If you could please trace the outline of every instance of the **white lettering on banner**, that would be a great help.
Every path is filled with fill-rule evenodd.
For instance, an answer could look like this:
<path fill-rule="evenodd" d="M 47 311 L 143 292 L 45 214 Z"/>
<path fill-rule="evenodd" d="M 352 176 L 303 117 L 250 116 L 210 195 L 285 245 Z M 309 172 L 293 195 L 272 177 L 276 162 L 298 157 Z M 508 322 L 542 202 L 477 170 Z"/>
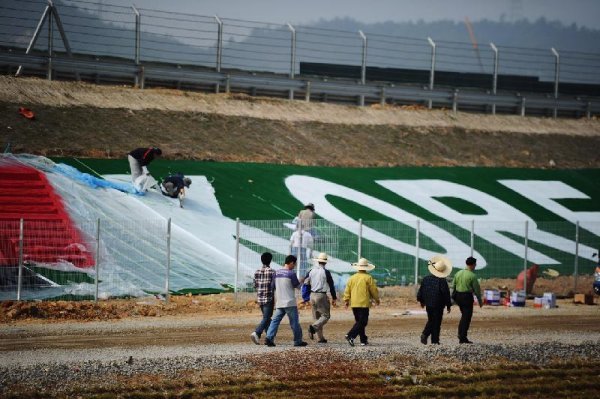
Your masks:
<path fill-rule="evenodd" d="M 475 234 L 489 241 L 493 244 L 519 257 L 523 257 L 525 250 L 524 245 L 505 236 L 500 232 L 508 232 L 518 236 L 524 237 L 525 233 L 524 222 L 528 220 L 528 239 L 571 254 L 575 254 L 575 242 L 556 235 L 539 230 L 536 223 L 530 217 L 506 203 L 488 194 L 467 186 L 447 181 L 431 179 L 432 180 L 382 180 L 377 183 L 399 195 L 404 197 L 435 214 L 447 220 L 453 221 L 469 219 L 475 221 Z M 487 215 L 473 215 L 460 213 L 435 199 L 435 197 L 455 197 L 475 204 L 486 211 Z M 539 264 L 559 264 L 559 262 L 530 247 L 528 247 L 527 257 L 529 261 Z M 469 222 L 457 223 L 466 229 Z M 580 244 L 580 250 L 588 248 Z"/>
<path fill-rule="evenodd" d="M 332 195 L 347 199 L 359 204 L 400 222 L 406 223 L 406 221 L 417 220 L 416 216 L 386 202 L 350 188 L 317 178 L 308 176 L 294 175 L 285 178 L 285 184 L 293 196 L 303 203 L 311 202 L 315 205 L 316 211 L 323 218 L 353 233 L 358 231 L 359 223 L 335 207 L 327 200 L 326 195 Z M 465 258 L 470 252 L 470 246 L 464 243 L 448 232 L 426 221 L 421 221 L 420 226 L 421 233 L 431 238 L 448 252 L 446 254 L 456 266 L 462 267 Z M 400 252 L 412 255 L 416 253 L 416 247 L 398 240 L 363 225 L 363 238 L 367 239 Z M 419 255 L 421 259 L 430 259 L 435 253 L 428 250 L 420 249 Z M 474 252 L 474 256 L 478 258 L 478 268 L 486 267 L 487 263 L 481 254 Z"/>
<path fill-rule="evenodd" d="M 580 226 L 600 236 L 600 212 L 576 212 L 569 209 L 554 200 L 557 199 L 590 199 L 590 197 L 574 188 L 560 181 L 519 180 L 497 180 L 502 184 L 550 211 L 573 223 L 580 222 Z"/>

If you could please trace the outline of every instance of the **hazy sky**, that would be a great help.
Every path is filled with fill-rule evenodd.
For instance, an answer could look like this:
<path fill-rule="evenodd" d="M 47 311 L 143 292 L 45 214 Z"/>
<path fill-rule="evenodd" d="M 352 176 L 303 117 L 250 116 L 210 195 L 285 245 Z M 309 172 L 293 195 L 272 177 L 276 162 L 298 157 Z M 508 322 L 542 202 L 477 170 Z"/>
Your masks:
<path fill-rule="evenodd" d="M 541 17 L 551 20 L 558 20 L 564 24 L 569 25 L 573 23 L 593 29 L 600 29 L 600 0 L 174 0 L 170 1 L 158 0 L 131 0 L 137 7 L 197 14 L 258 21 L 265 22 L 305 24 L 316 21 L 322 18 L 349 17 L 365 23 L 392 21 L 416 21 L 420 19 L 427 21 L 445 19 L 463 21 L 466 16 L 475 21 L 485 18 L 498 21 L 502 16 L 507 20 L 526 18 L 534 21 Z M 108 0 L 105 3 L 127 3 Z"/>

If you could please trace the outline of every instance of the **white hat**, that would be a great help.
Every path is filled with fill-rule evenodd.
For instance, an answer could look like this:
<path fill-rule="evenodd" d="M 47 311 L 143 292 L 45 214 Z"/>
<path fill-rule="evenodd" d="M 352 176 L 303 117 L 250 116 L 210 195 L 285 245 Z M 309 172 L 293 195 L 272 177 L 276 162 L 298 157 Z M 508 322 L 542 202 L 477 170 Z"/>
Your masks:
<path fill-rule="evenodd" d="M 441 255 L 434 255 L 428 262 L 428 269 L 430 273 L 437 277 L 444 278 L 451 274 L 452 269 L 452 265 L 451 261 L 447 258 Z"/>
<path fill-rule="evenodd" d="M 376 265 L 371 264 L 367 259 L 363 258 L 362 258 L 357 262 L 359 263 L 354 263 L 350 266 L 354 269 L 358 271 L 370 271 L 374 269 Z"/>
<path fill-rule="evenodd" d="M 321 252 L 317 258 L 313 258 L 313 261 L 315 261 L 319 263 L 327 263 L 328 259 L 328 255 L 326 253 L 322 252 Z"/>

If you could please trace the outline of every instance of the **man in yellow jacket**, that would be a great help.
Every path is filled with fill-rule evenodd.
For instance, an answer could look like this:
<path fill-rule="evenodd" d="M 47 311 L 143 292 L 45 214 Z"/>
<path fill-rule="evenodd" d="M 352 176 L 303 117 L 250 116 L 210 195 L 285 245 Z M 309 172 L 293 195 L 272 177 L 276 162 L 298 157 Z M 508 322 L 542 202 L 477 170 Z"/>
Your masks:
<path fill-rule="evenodd" d="M 351 306 L 356 322 L 345 337 L 350 345 L 354 346 L 354 340 L 358 335 L 362 346 L 368 345 L 368 338 L 365 333 L 365 329 L 368 323 L 369 313 L 369 309 L 373 300 L 378 306 L 380 303 L 378 292 L 374 278 L 366 272 L 374 269 L 375 265 L 369 263 L 367 259 L 361 258 L 358 263 L 352 264 L 353 269 L 357 270 L 357 273 L 350 277 L 346 286 L 343 298 L 346 307 Z"/>

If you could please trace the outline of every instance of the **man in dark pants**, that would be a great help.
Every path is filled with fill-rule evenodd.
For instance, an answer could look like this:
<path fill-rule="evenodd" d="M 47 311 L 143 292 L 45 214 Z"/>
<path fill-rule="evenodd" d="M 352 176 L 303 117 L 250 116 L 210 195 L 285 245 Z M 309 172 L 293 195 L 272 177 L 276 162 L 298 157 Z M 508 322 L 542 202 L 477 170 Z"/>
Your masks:
<path fill-rule="evenodd" d="M 262 333 L 268 330 L 274 310 L 274 294 L 272 284 L 276 272 L 269 267 L 272 260 L 272 253 L 266 252 L 261 255 L 262 268 L 255 271 L 254 284 L 257 294 L 257 303 L 259 304 L 262 314 L 262 318 L 251 335 L 251 340 L 259 346 Z"/>
<path fill-rule="evenodd" d="M 466 260 L 466 268 L 458 272 L 455 276 L 453 282 L 454 300 L 459 307 L 462 315 L 458 328 L 458 333 L 459 343 L 464 344 L 470 344 L 473 342 L 468 339 L 468 332 L 472 317 L 474 304 L 473 295 L 475 295 L 481 309 L 482 305 L 481 294 L 479 283 L 476 276 L 473 271 L 476 267 L 476 259 L 469 256 Z"/>
<path fill-rule="evenodd" d="M 428 268 L 431 274 L 424 278 L 417 294 L 417 299 L 421 306 L 426 308 L 428 319 L 427 323 L 420 337 L 421 343 L 426 344 L 430 335 L 431 337 L 431 343 L 439 345 L 440 332 L 444 308 L 445 306 L 450 314 L 451 306 L 451 301 L 449 287 L 446 278 L 452 271 L 452 265 L 449 259 L 439 255 L 435 255 L 428 263 Z"/>

